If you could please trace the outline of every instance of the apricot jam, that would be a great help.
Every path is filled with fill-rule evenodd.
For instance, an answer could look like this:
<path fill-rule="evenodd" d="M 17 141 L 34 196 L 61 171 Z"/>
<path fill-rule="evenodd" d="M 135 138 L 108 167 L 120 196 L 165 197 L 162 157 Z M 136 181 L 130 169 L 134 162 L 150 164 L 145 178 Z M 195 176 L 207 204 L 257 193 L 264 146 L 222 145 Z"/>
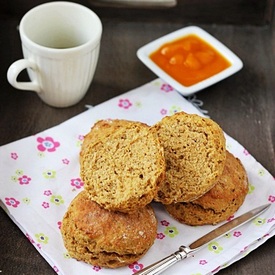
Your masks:
<path fill-rule="evenodd" d="M 205 41 L 196 35 L 191 34 L 170 42 L 163 45 L 156 51 L 150 55 L 151 60 L 159 66 L 163 70 L 181 84 L 188 87 L 206 79 L 222 71 L 231 66 L 231 63 L 213 47 Z"/>

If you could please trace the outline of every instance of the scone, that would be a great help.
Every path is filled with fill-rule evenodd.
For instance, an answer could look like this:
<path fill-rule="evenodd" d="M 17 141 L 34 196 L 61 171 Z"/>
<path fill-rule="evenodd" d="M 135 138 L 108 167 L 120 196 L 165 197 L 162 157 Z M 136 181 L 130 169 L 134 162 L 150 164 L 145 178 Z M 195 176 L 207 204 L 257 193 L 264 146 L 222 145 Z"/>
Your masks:
<path fill-rule="evenodd" d="M 94 265 L 105 267 L 114 268 L 128 265 L 140 259 L 148 250 L 154 242 L 157 232 L 157 221 L 153 209 L 149 205 L 143 208 L 137 209 L 135 213 L 131 214 L 109 211 L 102 208 L 96 203 L 90 200 L 86 191 L 81 191 L 74 199 L 71 203 L 63 219 L 61 230 L 64 244 L 70 256 L 78 260 Z"/>
<path fill-rule="evenodd" d="M 222 174 L 225 162 L 226 155 L 225 138 L 222 130 L 217 123 L 210 119 L 193 114 L 188 114 L 183 112 L 179 112 L 173 115 L 165 117 L 159 122 L 153 126 L 154 131 L 156 132 L 164 149 L 166 164 L 166 178 L 160 188 L 155 199 L 164 204 L 168 204 L 180 202 L 188 202 L 196 199 L 204 194 L 212 188 Z"/>
<path fill-rule="evenodd" d="M 231 153 L 227 152 L 227 156 L 225 166 L 222 175 L 215 186 L 207 193 L 196 200 L 188 203 L 178 203 L 164 206 L 171 216 L 183 223 L 190 225 L 196 225 L 215 224 L 225 220 L 235 213 L 243 203 L 248 191 L 248 178 L 245 170 L 239 159 L 235 158 Z"/>
<path fill-rule="evenodd" d="M 142 208 L 151 202 L 156 195 L 158 187 L 164 178 L 165 172 L 165 166 L 164 151 L 156 135 L 149 126 L 143 123 L 133 121 L 114 119 L 116 120 L 102 120 L 96 123 L 92 128 L 89 134 L 85 137 L 82 149 L 80 153 L 80 174 L 90 198 L 102 206 L 102 207 L 111 211 L 119 211 L 127 213 L 134 212 L 138 208 Z"/>

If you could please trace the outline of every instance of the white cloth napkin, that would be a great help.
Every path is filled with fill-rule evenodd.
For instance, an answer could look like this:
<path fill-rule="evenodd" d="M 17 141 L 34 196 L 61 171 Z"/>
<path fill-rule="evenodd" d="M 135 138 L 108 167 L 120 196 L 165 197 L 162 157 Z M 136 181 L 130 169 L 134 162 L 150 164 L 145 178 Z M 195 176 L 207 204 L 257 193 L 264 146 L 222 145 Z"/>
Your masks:
<path fill-rule="evenodd" d="M 141 121 L 151 125 L 155 123 L 165 116 L 181 110 L 190 113 L 203 114 L 162 80 L 158 79 L 152 82 L 100 104 L 61 124 L 37 134 L 0 147 L 0 193 L 1 205 L 38 251 L 58 274 L 70 275 L 79 274 L 131 274 L 152 263 L 176 251 L 180 245 L 187 245 L 214 228 L 214 226 L 203 226 L 191 227 L 179 223 L 169 216 L 160 204 L 153 204 L 158 220 L 158 234 L 154 244 L 145 256 L 137 262 L 125 267 L 117 269 L 107 269 L 89 265 L 70 258 L 64 246 L 60 232 L 60 225 L 64 214 L 71 201 L 84 188 L 79 176 L 79 161 L 78 157 L 83 136 L 88 132 L 93 124 L 99 119 L 118 118 Z M 163 274 L 177 274 L 194 275 L 214 273 L 240 259 L 263 243 L 275 234 L 275 180 L 264 167 L 253 158 L 237 141 L 226 135 L 227 143 L 227 149 L 242 161 L 248 174 L 250 186 L 250 190 L 243 205 L 235 215 L 236 216 L 262 204 L 271 203 L 269 210 L 251 222 L 226 235 L 211 243 L 194 256 L 178 263 Z"/>

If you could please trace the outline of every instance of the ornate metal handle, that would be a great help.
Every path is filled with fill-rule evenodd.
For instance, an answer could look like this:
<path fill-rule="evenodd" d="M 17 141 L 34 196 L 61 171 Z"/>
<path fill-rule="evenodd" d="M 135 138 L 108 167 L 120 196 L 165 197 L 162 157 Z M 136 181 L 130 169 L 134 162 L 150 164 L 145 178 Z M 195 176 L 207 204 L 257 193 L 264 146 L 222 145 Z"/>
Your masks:
<path fill-rule="evenodd" d="M 164 258 L 161 260 L 151 265 L 136 273 L 134 274 L 137 275 L 156 275 L 162 273 L 162 272 L 176 263 L 181 260 L 187 258 L 188 254 L 192 251 L 187 247 L 181 246 L 178 251 L 177 251 L 169 256 Z"/>

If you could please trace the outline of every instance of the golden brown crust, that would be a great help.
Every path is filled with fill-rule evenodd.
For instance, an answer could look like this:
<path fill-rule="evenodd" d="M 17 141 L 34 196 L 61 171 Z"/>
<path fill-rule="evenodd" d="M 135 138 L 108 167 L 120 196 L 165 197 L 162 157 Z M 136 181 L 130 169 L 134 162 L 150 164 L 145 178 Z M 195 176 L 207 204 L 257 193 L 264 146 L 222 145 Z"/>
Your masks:
<path fill-rule="evenodd" d="M 106 209 L 113 211 L 119 211 L 128 213 L 145 206 L 151 202 L 155 196 L 159 185 L 163 181 L 165 173 L 165 167 L 164 152 L 155 133 L 153 133 L 148 125 L 138 122 L 123 120 L 104 120 L 96 123 L 84 140 L 83 147 L 80 154 L 80 174 L 91 199 L 95 201 Z"/>
<path fill-rule="evenodd" d="M 152 245 L 156 237 L 157 227 L 157 221 L 153 210 L 151 206 L 146 206 L 145 208 L 137 209 L 135 213 L 131 214 L 109 211 L 102 208 L 96 203 L 90 200 L 86 191 L 82 191 L 71 203 L 63 219 L 61 231 L 65 246 L 71 257 L 85 262 L 94 265 L 105 267 L 114 268 L 127 265 L 140 259 L 148 250 Z"/>
<path fill-rule="evenodd" d="M 211 189 L 221 175 L 224 167 L 226 155 L 225 140 L 223 132 L 217 123 L 210 119 L 201 117 L 193 114 L 187 114 L 182 111 L 171 116 L 166 117 L 152 127 L 157 134 L 164 149 L 166 164 L 166 178 L 159 190 L 155 200 L 165 204 L 169 204 L 179 202 L 189 202 L 201 196 Z"/>
<path fill-rule="evenodd" d="M 178 203 L 164 206 L 171 216 L 183 223 L 191 225 L 196 225 L 215 224 L 225 220 L 230 216 L 234 214 L 243 203 L 248 191 L 248 178 L 245 170 L 239 159 L 235 158 L 231 153 L 227 152 L 226 164 L 222 175 L 214 187 L 204 195 L 194 201 L 187 203 Z"/>

